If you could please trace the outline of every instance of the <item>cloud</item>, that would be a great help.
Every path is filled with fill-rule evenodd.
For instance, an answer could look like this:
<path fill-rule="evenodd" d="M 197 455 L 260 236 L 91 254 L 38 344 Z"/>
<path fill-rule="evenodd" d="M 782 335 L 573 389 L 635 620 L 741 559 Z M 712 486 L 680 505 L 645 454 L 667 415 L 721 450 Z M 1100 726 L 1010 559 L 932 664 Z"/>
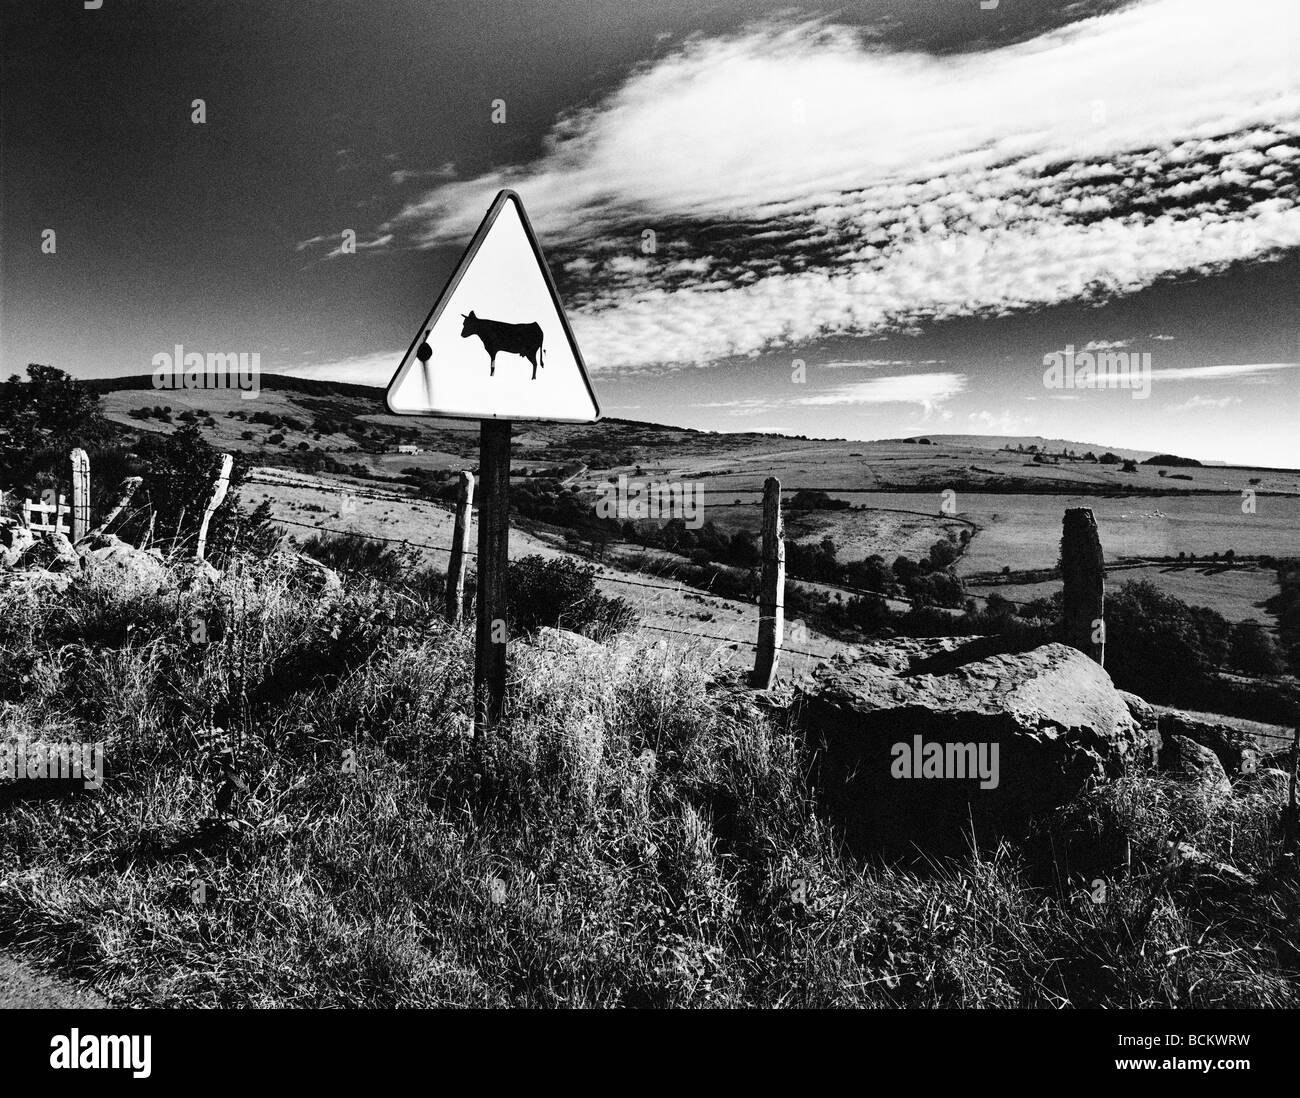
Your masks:
<path fill-rule="evenodd" d="M 725 411 L 728 416 L 749 416 L 763 414 L 782 406 L 779 402 L 775 402 L 762 398 L 745 398 L 736 400 L 696 403 L 691 406 L 695 408 Z"/>
<path fill-rule="evenodd" d="M 1186 381 L 1190 380 L 1205 381 L 1259 377 L 1272 374 L 1278 371 L 1296 369 L 1300 364 L 1292 362 L 1276 363 L 1233 364 L 1209 366 L 1160 368 L 1151 370 L 1151 379 L 1159 380 Z"/>
<path fill-rule="evenodd" d="M 329 259 L 354 253 L 350 251 L 344 251 L 343 233 L 335 233 L 315 237 L 299 242 L 294 249 L 299 251 L 325 244 L 332 244 L 335 246 L 322 258 Z M 370 240 L 355 240 L 352 246 L 358 252 L 385 248 L 394 238 L 392 233 L 384 233 Z"/>
<path fill-rule="evenodd" d="M 498 185 L 522 186 L 533 220 L 553 235 L 582 235 L 615 207 L 634 208 L 650 218 L 689 211 L 720 217 L 771 207 L 773 211 L 879 181 L 923 179 L 978 168 L 986 171 L 1037 153 L 1078 160 L 1144 149 L 1191 135 L 1272 123 L 1283 104 L 1294 110 L 1296 96 L 1287 28 L 1297 26 L 1290 0 L 1239 0 L 1233 20 L 1224 20 L 1219 0 L 1153 0 L 1006 47 L 952 56 L 886 51 L 853 29 L 816 22 L 760 28 L 733 37 L 695 40 L 656 63 L 639 69 L 602 103 L 564 115 L 550 133 L 547 152 L 534 164 L 498 170 L 439 190 L 406 208 L 399 219 L 419 222 L 427 240 L 463 239 L 478 224 L 484 191 Z M 990 193 L 970 197 L 993 215 L 1002 196 Z M 1197 72 L 1196 95 L 1188 95 L 1187 72 Z"/>
<path fill-rule="evenodd" d="M 453 162 L 446 162 L 438 168 L 421 170 L 413 169 L 399 169 L 390 173 L 390 181 L 397 186 L 408 182 L 432 179 L 450 179 L 456 176 L 456 169 Z"/>
<path fill-rule="evenodd" d="M 762 25 L 728 37 L 695 39 L 638 68 L 602 100 L 559 117 L 536 160 L 439 185 L 403 206 L 376 234 L 397 246 L 430 247 L 462 242 L 479 222 L 487 196 L 504 185 L 519 190 L 559 272 L 572 325 L 594 370 L 711 364 L 838 336 L 915 331 L 922 325 L 955 317 L 991 316 L 1135 292 L 1175 273 L 1209 272 L 1300 246 L 1300 97 L 1291 42 L 1300 30 L 1300 11 L 1291 0 L 1239 0 L 1229 20 L 1218 0 L 1147 0 L 1010 45 L 944 56 L 884 49 L 866 33 L 822 21 Z M 656 231 L 657 250 L 647 257 L 639 247 L 646 228 Z"/>
<path fill-rule="evenodd" d="M 983 429 L 982 433 L 1001 435 L 1017 435 L 1030 433 L 1033 429 L 1034 420 L 1029 417 L 1014 414 L 1005 409 L 998 415 L 986 410 L 967 414 L 967 419 L 976 426 Z"/>
<path fill-rule="evenodd" d="M 1241 403 L 1241 397 L 1233 397 L 1211 398 L 1197 395 L 1180 404 L 1171 407 L 1169 411 L 1185 411 L 1203 408 L 1222 408 Z"/>
<path fill-rule="evenodd" d="M 935 359 L 896 359 L 892 360 L 880 359 L 866 359 L 868 360 L 834 361 L 817 365 L 821 368 L 830 369 L 846 369 L 853 368 L 870 369 L 882 367 L 903 367 L 921 365 L 936 365 L 943 364 L 945 360 Z"/>
<path fill-rule="evenodd" d="M 923 407 L 926 415 L 932 414 L 938 404 L 963 392 L 966 388 L 966 376 L 955 373 L 929 373 L 875 378 L 842 386 L 798 399 L 792 403 L 809 406 L 892 404 L 917 404 Z"/>

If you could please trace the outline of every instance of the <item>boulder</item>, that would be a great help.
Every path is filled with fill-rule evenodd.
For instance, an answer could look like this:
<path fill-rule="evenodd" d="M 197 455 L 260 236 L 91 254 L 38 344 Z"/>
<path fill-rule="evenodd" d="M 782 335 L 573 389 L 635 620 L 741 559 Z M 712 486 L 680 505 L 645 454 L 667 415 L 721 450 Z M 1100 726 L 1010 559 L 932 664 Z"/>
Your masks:
<path fill-rule="evenodd" d="M 18 567 L 26 569 L 43 569 L 49 572 L 56 573 L 74 570 L 80 565 L 80 558 L 68 538 L 62 533 L 48 531 L 39 534 L 21 556 L 18 562 Z"/>
<path fill-rule="evenodd" d="M 1208 749 L 1215 754 L 1226 774 L 1236 775 L 1243 772 L 1243 755 L 1257 756 L 1258 752 L 1254 739 L 1247 733 L 1231 726 L 1174 709 L 1162 709 L 1159 714 L 1159 727 L 1162 740 L 1166 745 L 1172 737 L 1184 737 Z"/>
<path fill-rule="evenodd" d="M 1212 750 L 1185 736 L 1173 735 L 1165 738 L 1162 759 L 1163 768 L 1169 773 L 1203 788 L 1206 792 L 1218 794 L 1231 794 L 1232 787 L 1221 761 Z"/>
<path fill-rule="evenodd" d="M 1122 690 L 1118 693 L 1142 735 L 1143 747 L 1147 762 L 1154 765 L 1158 762 L 1162 740 L 1159 725 L 1159 713 L 1155 707 L 1137 695 Z"/>
<path fill-rule="evenodd" d="M 221 577 L 221 572 L 208 562 L 195 560 L 185 562 L 174 569 L 174 577 L 180 592 L 209 592 L 219 584 Z"/>
<path fill-rule="evenodd" d="M 533 643 L 540 649 L 568 655 L 585 656 L 597 655 L 605 650 L 605 646 L 599 642 L 577 633 L 568 630 L 546 626 L 537 628 Z"/>
<path fill-rule="evenodd" d="M 166 567 L 159 552 L 142 550 L 112 535 L 100 535 L 90 541 L 83 541 L 80 563 L 84 575 L 100 574 L 123 579 L 129 578 L 138 582 L 158 586 L 166 579 Z"/>
<path fill-rule="evenodd" d="M 342 582 L 337 572 L 307 554 L 286 549 L 282 549 L 273 554 L 272 558 L 280 567 L 284 569 L 293 583 L 302 588 L 309 594 L 318 597 L 331 597 L 340 593 L 343 587 Z"/>
<path fill-rule="evenodd" d="M 852 848 L 864 852 L 961 851 L 973 826 L 980 841 L 1024 828 L 1034 816 L 1055 809 L 1088 784 L 1150 761 L 1150 740 L 1101 666 L 1074 648 L 1055 643 L 1020 652 L 1007 651 L 999 638 L 899 638 L 859 647 L 854 657 L 821 665 L 795 695 L 797 718 L 817 758 L 814 776 L 822 802 Z"/>
<path fill-rule="evenodd" d="M 14 523 L 0 525 L 0 569 L 16 569 L 24 556 L 35 543 L 36 536 L 28 527 Z"/>
<path fill-rule="evenodd" d="M 61 594 L 67 591 L 73 581 L 74 573 L 68 571 L 57 573 L 48 572 L 41 569 L 19 571 L 0 571 L 0 588 L 11 591 L 26 591 L 36 595 L 48 593 Z"/>

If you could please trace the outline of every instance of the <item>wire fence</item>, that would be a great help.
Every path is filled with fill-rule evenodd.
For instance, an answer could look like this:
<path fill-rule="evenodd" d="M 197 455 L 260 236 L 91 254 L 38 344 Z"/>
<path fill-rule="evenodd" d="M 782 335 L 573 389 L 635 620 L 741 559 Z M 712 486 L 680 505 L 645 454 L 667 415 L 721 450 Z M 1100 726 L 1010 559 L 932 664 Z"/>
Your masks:
<path fill-rule="evenodd" d="M 888 593 L 858 587 L 835 581 L 787 575 L 786 584 L 795 583 L 815 588 L 820 587 L 860 597 L 880 598 L 916 607 L 932 609 L 957 615 L 964 612 L 966 607 L 943 606 L 897 593 Z M 346 528 L 313 525 L 275 515 L 273 521 L 285 525 L 299 527 L 317 533 L 329 533 L 450 554 L 452 547 L 404 538 L 389 537 Z M 1031 606 L 1032 602 L 1015 600 L 997 593 L 985 594 L 962 592 L 962 602 L 982 602 L 986 605 L 1007 605 L 1021 611 Z M 601 574 L 596 577 L 604 581 L 680 593 L 682 587 L 698 587 L 686 579 L 678 579 L 676 585 L 656 584 Z M 1232 626 L 1276 631 L 1276 626 L 1251 620 L 1227 622 Z M 745 600 L 706 588 L 696 588 L 715 597 L 745 605 Z M 477 559 L 477 554 L 466 549 L 464 556 L 468 559 Z"/>
<path fill-rule="evenodd" d="M 452 547 L 409 538 L 386 536 L 353 529 L 313 524 L 272 514 L 272 522 L 309 531 L 315 534 L 332 534 L 357 538 L 374 542 L 451 554 Z M 747 608 L 754 607 L 756 603 L 706 588 L 701 588 L 685 579 L 676 579 L 671 583 L 655 583 L 601 572 L 593 576 L 596 581 L 677 594 L 695 591 Z M 643 622 L 640 627 L 653 632 L 757 650 L 758 642 L 743 637 L 705 631 L 680 629 Z M 858 596 L 881 598 L 914 606 L 934 606 L 902 595 L 879 592 L 830 581 L 788 577 L 786 581 L 834 590 Z M 995 594 L 985 596 L 967 592 L 962 599 L 991 603 L 995 601 L 1020 609 L 1030 605 Z M 1290 745 L 1293 737 L 1262 730 L 1251 730 L 1242 734 L 1257 740 Z M 815 652 L 782 644 L 780 650 L 782 654 L 824 661 L 831 655 L 827 652 Z M 1273 628 L 1253 621 L 1228 623 L 1235 626 Z M 962 612 L 959 608 L 937 607 L 954 614 Z M 476 558 L 477 554 L 466 550 L 466 558 Z M 55 606 L 47 608 L 52 614 L 60 608 Z M 339 570 L 351 573 L 356 571 L 344 568 Z"/>

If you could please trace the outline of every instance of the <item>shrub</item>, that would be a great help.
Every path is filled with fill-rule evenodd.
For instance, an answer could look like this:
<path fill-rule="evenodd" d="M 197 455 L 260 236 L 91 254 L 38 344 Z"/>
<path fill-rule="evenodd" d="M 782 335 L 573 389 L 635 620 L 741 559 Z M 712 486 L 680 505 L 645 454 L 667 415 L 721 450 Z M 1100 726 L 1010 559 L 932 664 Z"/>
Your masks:
<path fill-rule="evenodd" d="M 1261 626 L 1249 622 L 1233 625 L 1230 643 L 1230 663 L 1233 668 L 1245 674 L 1260 676 L 1272 676 L 1282 674 L 1287 668 L 1281 649 L 1270 633 Z"/>
<path fill-rule="evenodd" d="M 351 534 L 320 533 L 309 537 L 301 546 L 302 551 L 337 571 L 356 574 L 384 582 L 394 582 L 414 568 L 414 549 L 395 550 L 384 543 Z"/>
<path fill-rule="evenodd" d="M 510 563 L 507 575 L 509 608 L 513 626 L 518 632 L 531 632 L 542 626 L 559 627 L 601 638 L 629 629 L 637 619 L 634 608 L 624 600 L 603 595 L 596 589 L 595 566 L 568 557 L 547 559 L 535 554 Z"/>

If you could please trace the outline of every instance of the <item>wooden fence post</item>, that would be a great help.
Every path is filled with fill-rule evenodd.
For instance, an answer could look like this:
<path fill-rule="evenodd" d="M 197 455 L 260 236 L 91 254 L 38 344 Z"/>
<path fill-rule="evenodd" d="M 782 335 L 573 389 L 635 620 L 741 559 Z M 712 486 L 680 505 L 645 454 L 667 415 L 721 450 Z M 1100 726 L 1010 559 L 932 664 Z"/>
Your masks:
<path fill-rule="evenodd" d="M 72 518 L 72 541 L 74 545 L 86 536 L 89 526 L 91 499 L 89 458 L 84 449 L 74 448 L 70 454 L 72 477 L 73 507 Z"/>
<path fill-rule="evenodd" d="M 220 468 L 214 484 L 213 492 L 204 514 L 199 530 L 196 557 L 199 562 L 204 560 L 209 526 L 212 516 L 221 505 L 227 493 L 233 464 L 233 456 L 229 454 L 222 454 Z"/>
<path fill-rule="evenodd" d="M 511 424 L 508 420 L 481 420 L 480 424 L 479 513 L 477 564 L 475 672 L 474 685 L 476 739 L 495 729 L 502 715 L 506 678 L 507 630 L 507 604 L 506 581 L 508 558 Z"/>
<path fill-rule="evenodd" d="M 112 509 L 90 533 L 91 536 L 102 534 L 107 528 L 127 506 L 142 482 L 143 477 L 135 476 L 126 478 L 123 482 L 121 488 L 122 494 L 117 503 Z"/>
<path fill-rule="evenodd" d="M 463 594 L 466 569 L 466 550 L 472 513 L 474 482 L 473 474 L 467 471 L 459 473 L 454 526 L 446 583 L 446 607 L 448 619 L 452 622 L 459 622 L 463 610 Z"/>
<path fill-rule="evenodd" d="M 755 688 L 765 690 L 770 688 L 776 677 L 779 652 L 783 642 L 783 611 L 785 576 L 784 530 L 781 509 L 781 487 L 778 478 L 767 478 L 764 487 L 762 533 L 762 553 L 759 630 L 755 664 L 751 680 Z"/>
<path fill-rule="evenodd" d="M 1300 766 L 1300 722 L 1293 731 L 1293 741 L 1290 754 L 1289 777 L 1289 800 L 1286 829 L 1286 849 L 1294 849 L 1297 837 L 1297 828 L 1300 821 L 1297 817 L 1297 771 Z"/>
<path fill-rule="evenodd" d="M 1083 652 L 1104 666 L 1104 558 L 1093 513 L 1090 508 L 1068 508 L 1064 514 L 1061 548 L 1061 569 L 1063 585 L 1063 636 L 1065 643 Z"/>

